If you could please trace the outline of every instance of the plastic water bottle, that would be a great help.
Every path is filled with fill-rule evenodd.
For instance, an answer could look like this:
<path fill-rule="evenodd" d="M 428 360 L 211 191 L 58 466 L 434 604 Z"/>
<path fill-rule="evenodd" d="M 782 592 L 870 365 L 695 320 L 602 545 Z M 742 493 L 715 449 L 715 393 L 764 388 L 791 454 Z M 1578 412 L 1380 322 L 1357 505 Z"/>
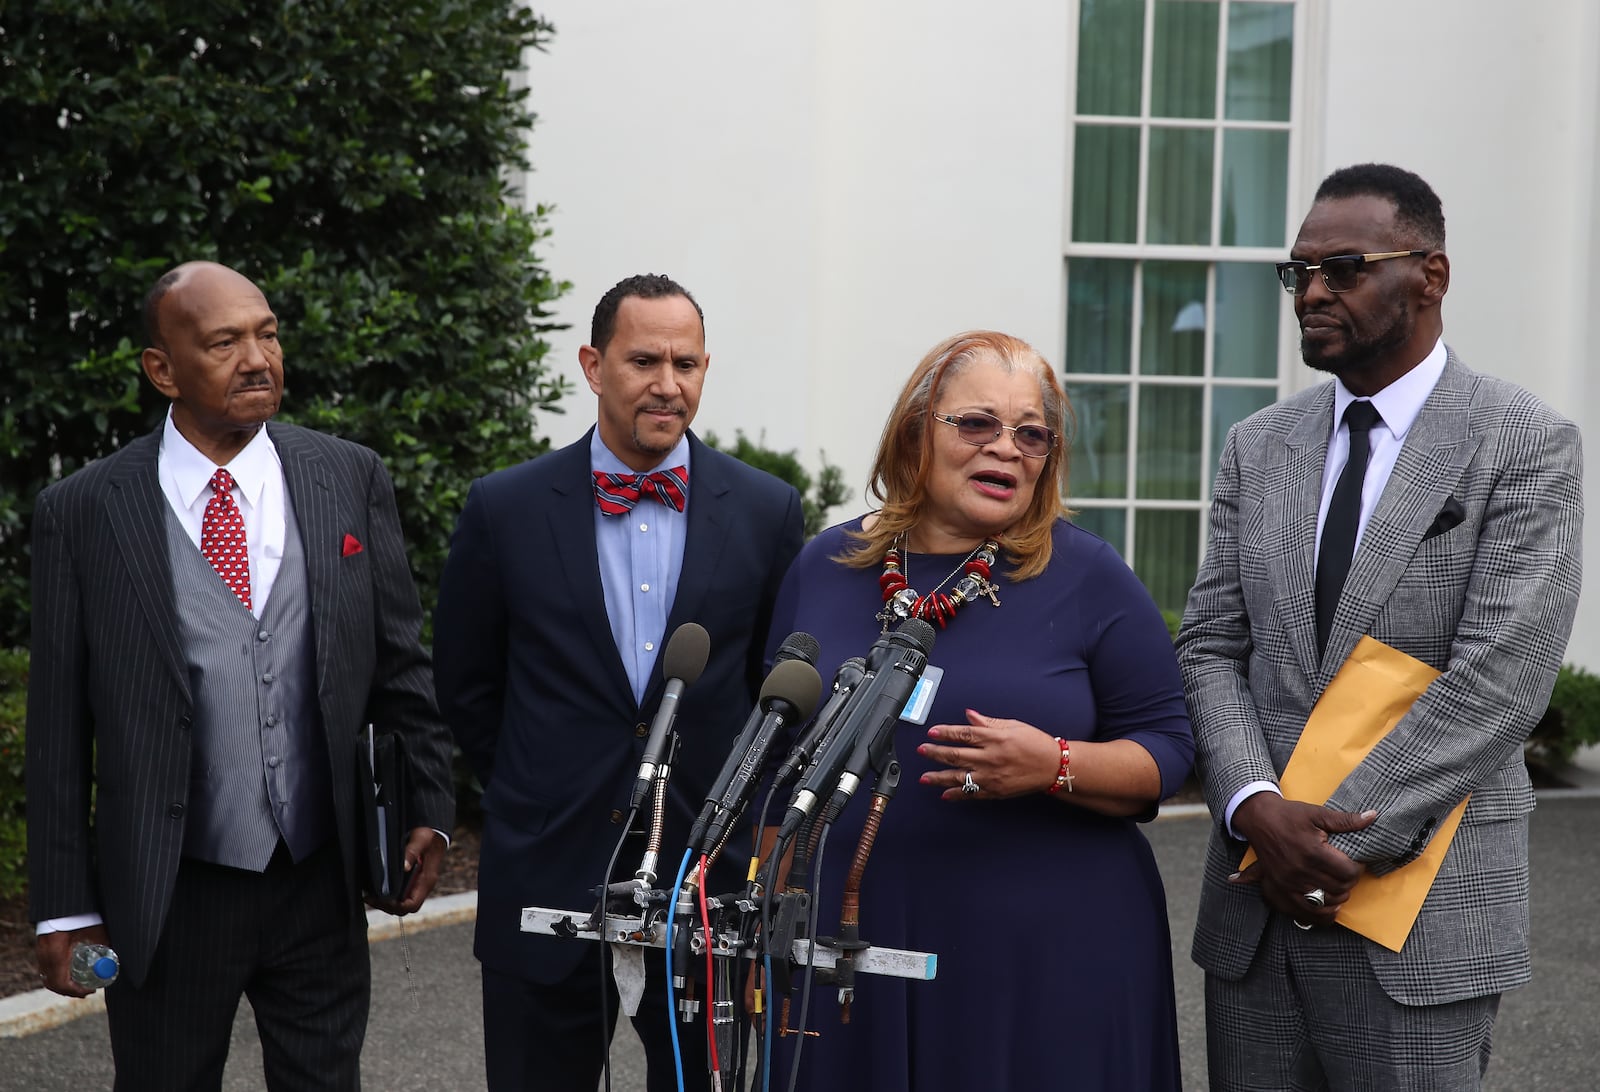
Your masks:
<path fill-rule="evenodd" d="M 93 943 L 77 943 L 72 949 L 70 963 L 70 977 L 76 984 L 87 989 L 94 990 L 108 986 L 116 980 L 120 969 L 120 963 L 115 951 L 106 945 Z"/>

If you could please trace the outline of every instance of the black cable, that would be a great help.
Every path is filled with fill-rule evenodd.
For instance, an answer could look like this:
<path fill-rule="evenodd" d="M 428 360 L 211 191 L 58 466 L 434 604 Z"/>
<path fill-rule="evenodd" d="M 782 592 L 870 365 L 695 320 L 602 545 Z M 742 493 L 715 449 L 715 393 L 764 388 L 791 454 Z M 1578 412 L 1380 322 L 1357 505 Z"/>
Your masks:
<path fill-rule="evenodd" d="M 618 840 L 607 866 L 600 889 L 598 930 L 601 944 L 601 965 L 600 986 L 601 1028 L 603 1043 L 603 1071 L 605 1092 L 611 1092 L 611 1077 L 609 1067 L 609 1056 L 611 1044 L 611 1034 L 609 1030 L 609 1005 L 607 967 L 606 962 L 610 951 L 604 936 L 604 924 L 608 909 L 609 889 L 614 868 L 638 810 L 636 805 L 631 807 Z"/>
<path fill-rule="evenodd" d="M 824 848 L 831 826 L 826 826 L 822 830 L 814 858 L 811 885 L 813 893 L 808 929 L 808 959 L 802 983 L 802 997 L 796 1035 L 796 1045 L 792 1061 L 788 1090 L 793 1092 L 797 1085 L 800 1059 L 805 1040 L 805 1029 L 809 1003 L 815 968 L 817 914 L 821 901 L 820 875 Z"/>

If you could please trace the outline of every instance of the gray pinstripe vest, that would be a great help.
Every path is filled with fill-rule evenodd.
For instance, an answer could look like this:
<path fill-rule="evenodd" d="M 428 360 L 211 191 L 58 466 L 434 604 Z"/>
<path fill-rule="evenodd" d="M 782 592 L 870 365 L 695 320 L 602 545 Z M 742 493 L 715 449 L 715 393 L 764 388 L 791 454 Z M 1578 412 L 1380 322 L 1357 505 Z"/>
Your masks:
<path fill-rule="evenodd" d="M 184 856 L 253 871 L 264 871 L 280 837 L 298 862 L 324 843 L 334 828 L 329 764 L 316 695 L 315 660 L 303 547 L 291 504 L 285 503 L 285 553 L 260 620 L 246 610 L 191 541 L 169 506 L 165 506 L 177 614 L 195 708 L 188 811 L 183 848 Z"/>

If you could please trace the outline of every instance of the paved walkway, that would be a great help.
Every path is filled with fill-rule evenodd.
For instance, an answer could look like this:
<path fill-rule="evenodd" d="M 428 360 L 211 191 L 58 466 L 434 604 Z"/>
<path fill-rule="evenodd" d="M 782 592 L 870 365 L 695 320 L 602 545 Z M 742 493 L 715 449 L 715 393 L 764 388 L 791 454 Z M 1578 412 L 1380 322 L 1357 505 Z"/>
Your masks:
<path fill-rule="evenodd" d="M 1493 1092 L 1556 1092 L 1600 1088 L 1600 934 L 1593 895 L 1600 867 L 1600 770 L 1592 787 L 1543 793 L 1530 827 L 1534 983 L 1504 997 L 1497 1026 L 1495 1056 L 1485 1088 Z M 420 919 L 408 919 L 406 940 L 397 940 L 387 917 L 373 947 L 374 998 L 363 1065 L 365 1087 L 386 1092 L 430 1091 L 483 1088 L 478 971 L 471 953 L 473 895 L 437 900 Z M 61 1020 L 54 1005 L 34 994 L 0 1003 L 0 1089 L 34 1092 L 110 1088 L 111 1074 L 104 1015 L 90 1001 L 72 1004 L 89 1015 Z M 1208 822 L 1199 808 L 1177 809 L 1147 827 L 1168 889 L 1186 1090 L 1206 1089 L 1202 977 L 1187 955 Z M 237 1024 L 224 1089 L 240 1092 L 261 1088 L 259 1047 L 246 1005 Z M 641 1061 L 632 1033 L 623 1031 L 613 1052 L 613 1088 L 622 1092 L 643 1088 Z M 19 1011 L 31 1009 L 34 1031 L 15 1038 Z"/>

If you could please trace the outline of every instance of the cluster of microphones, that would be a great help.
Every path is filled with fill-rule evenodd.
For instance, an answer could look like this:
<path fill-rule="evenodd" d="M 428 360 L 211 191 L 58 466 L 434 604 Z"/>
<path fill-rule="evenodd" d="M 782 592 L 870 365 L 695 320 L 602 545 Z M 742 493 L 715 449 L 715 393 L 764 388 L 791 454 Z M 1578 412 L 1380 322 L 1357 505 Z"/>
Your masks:
<path fill-rule="evenodd" d="M 815 923 L 808 875 L 823 837 L 864 784 L 869 786 L 879 815 L 898 784 L 899 766 L 894 754 L 894 730 L 922 678 L 936 636 L 931 625 L 913 617 L 840 666 L 826 692 L 816 666 L 819 644 L 809 633 L 795 632 L 781 643 L 756 705 L 733 744 L 691 828 L 678 880 L 668 892 L 655 890 L 667 777 L 678 746 L 674 723 L 683 693 L 701 675 L 709 655 L 709 636 L 692 622 L 675 629 L 662 655 L 666 690 L 649 732 L 632 795 L 633 809 L 652 796 L 655 804 L 650 843 L 633 882 L 606 886 L 613 903 L 629 896 L 648 921 L 652 904 L 669 919 L 668 963 L 681 1017 L 691 1019 L 701 1004 L 680 995 L 706 971 L 705 990 L 717 1022 L 733 1024 L 733 1006 L 700 963 L 711 952 L 764 959 L 769 976 L 768 997 L 786 996 L 795 969 L 791 959 L 795 939 L 810 939 L 806 922 Z M 744 889 L 712 898 L 702 890 L 710 863 L 719 859 L 736 832 L 750 831 L 742 822 L 761 793 L 767 802 L 758 825 L 777 828 L 764 852 L 753 851 Z M 852 922 L 839 967 L 829 973 L 841 986 L 841 1001 L 852 995 L 848 969 L 852 955 L 863 948 Z M 782 810 L 774 823 L 766 808 L 781 802 Z M 790 741 L 787 753 L 774 750 L 780 740 Z"/>

